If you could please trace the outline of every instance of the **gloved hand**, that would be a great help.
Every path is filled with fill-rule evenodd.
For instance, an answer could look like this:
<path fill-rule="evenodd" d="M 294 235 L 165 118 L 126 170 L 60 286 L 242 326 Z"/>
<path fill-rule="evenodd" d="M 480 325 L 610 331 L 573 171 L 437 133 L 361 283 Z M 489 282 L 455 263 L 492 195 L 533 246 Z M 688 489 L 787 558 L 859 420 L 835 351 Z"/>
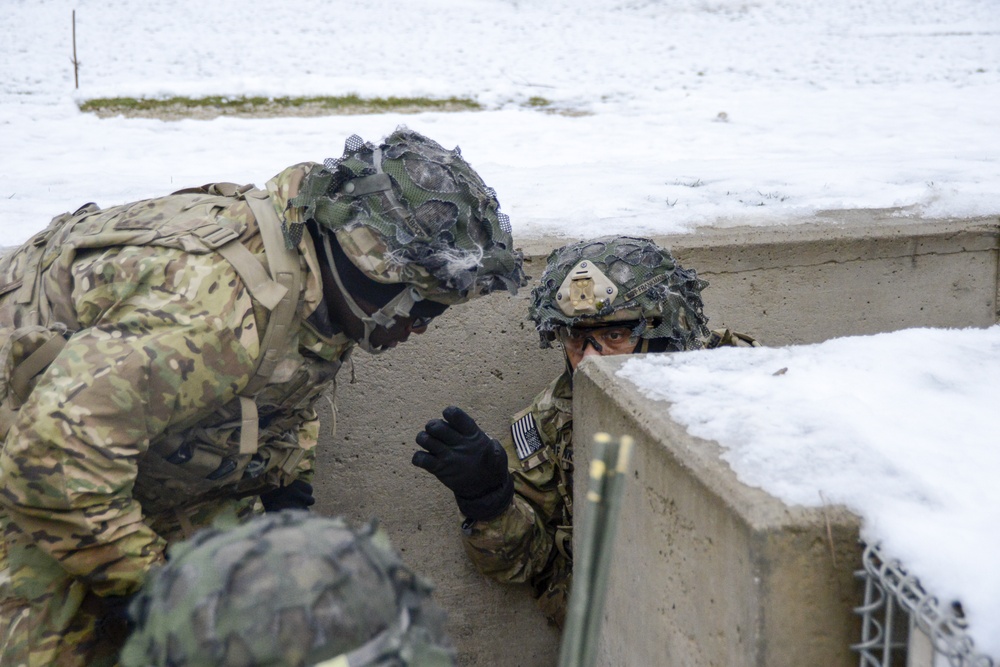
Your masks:
<path fill-rule="evenodd" d="M 296 479 L 287 485 L 260 494 L 260 498 L 266 512 L 276 512 L 288 509 L 306 510 L 315 503 L 312 485 L 300 479 Z"/>
<path fill-rule="evenodd" d="M 135 624 L 129 613 L 129 606 L 135 596 L 130 594 L 125 596 L 110 596 L 101 598 L 104 608 L 103 614 L 99 617 L 95 625 L 95 632 L 101 640 L 121 645 L 133 629 Z"/>
<path fill-rule="evenodd" d="M 514 491 L 513 480 L 507 469 L 507 455 L 501 445 L 482 430 L 471 417 L 458 407 L 450 406 L 443 411 L 444 420 L 438 419 L 430 421 L 416 437 L 416 443 L 426 451 L 416 451 L 412 458 L 413 465 L 427 470 L 454 492 L 459 508 L 466 517 L 475 520 L 492 519 L 504 511 L 511 502 Z"/>

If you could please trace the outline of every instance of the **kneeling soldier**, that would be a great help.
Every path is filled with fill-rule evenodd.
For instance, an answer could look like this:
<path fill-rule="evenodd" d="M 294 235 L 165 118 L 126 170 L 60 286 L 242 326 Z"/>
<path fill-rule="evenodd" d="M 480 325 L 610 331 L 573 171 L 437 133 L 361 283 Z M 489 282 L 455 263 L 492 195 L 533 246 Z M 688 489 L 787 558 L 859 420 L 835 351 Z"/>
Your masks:
<path fill-rule="evenodd" d="M 466 551 L 480 572 L 502 582 L 530 584 L 546 616 L 561 628 L 571 585 L 573 503 L 572 382 L 576 366 L 587 356 L 694 350 L 724 346 L 760 346 L 753 338 L 728 330 L 709 331 L 700 293 L 708 283 L 697 278 L 696 271 L 682 268 L 668 251 L 643 238 L 615 237 L 574 243 L 551 252 L 539 286 L 535 288 L 529 314 L 540 335 L 542 348 L 557 342 L 563 347 L 566 370 L 536 397 L 529 407 L 516 415 L 502 445 L 479 428 L 473 419 L 458 407 L 445 408 L 442 419 L 430 420 L 415 441 L 425 450 L 414 453 L 412 463 L 432 473 L 453 491 L 465 520 L 461 527 Z"/>

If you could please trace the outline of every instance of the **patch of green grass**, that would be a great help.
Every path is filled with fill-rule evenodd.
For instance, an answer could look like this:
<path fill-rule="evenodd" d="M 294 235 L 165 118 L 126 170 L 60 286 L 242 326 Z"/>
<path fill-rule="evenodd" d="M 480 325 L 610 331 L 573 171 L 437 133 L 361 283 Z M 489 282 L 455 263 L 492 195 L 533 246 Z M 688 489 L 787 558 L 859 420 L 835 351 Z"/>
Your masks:
<path fill-rule="evenodd" d="M 251 112 L 255 109 L 281 108 L 293 111 L 307 107 L 324 109 L 334 113 L 373 113 L 399 111 L 414 111 L 455 110 L 460 111 L 479 110 L 483 107 L 474 100 L 454 97 L 441 99 L 422 97 L 409 97 L 363 98 L 354 94 L 339 96 L 293 97 L 272 98 L 259 96 L 240 97 L 211 96 L 198 98 L 178 97 L 155 99 L 123 97 L 90 99 L 81 104 L 80 109 L 85 112 L 118 112 L 122 113 L 151 112 L 161 110 L 192 109 L 207 109 L 218 110 L 222 113 L 231 112 Z"/>
<path fill-rule="evenodd" d="M 129 117 L 159 118 L 165 120 L 208 119 L 223 115 L 247 117 L 262 117 L 378 114 L 390 112 L 402 113 L 483 111 L 487 108 L 473 99 L 456 97 L 442 98 L 416 97 L 384 97 L 364 98 L 355 94 L 337 96 L 270 97 L 260 96 L 227 96 L 148 98 L 121 97 L 89 99 L 80 104 L 81 111 L 95 114 L 103 118 L 121 115 Z M 572 116 L 588 115 L 589 112 L 553 106 L 553 102 L 539 95 L 518 102 L 519 106 L 545 113 Z"/>

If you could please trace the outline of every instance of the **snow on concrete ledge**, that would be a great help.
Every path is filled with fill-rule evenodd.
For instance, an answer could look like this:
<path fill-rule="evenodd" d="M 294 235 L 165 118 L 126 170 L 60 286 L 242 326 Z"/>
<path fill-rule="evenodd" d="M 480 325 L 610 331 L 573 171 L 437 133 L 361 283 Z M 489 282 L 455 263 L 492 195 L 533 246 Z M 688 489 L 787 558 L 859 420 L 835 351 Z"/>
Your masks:
<path fill-rule="evenodd" d="M 670 401 L 670 415 L 693 435 L 720 443 L 726 460 L 743 483 L 760 488 L 791 505 L 818 506 L 828 503 L 843 504 L 863 518 L 862 538 L 879 543 L 943 600 L 961 600 L 978 650 L 1000 656 L 1000 574 L 994 564 L 1000 545 L 1000 487 L 995 480 L 1000 467 L 996 416 L 1000 389 L 1000 325 L 984 329 L 912 329 L 870 336 L 839 338 L 815 345 L 746 349 L 731 348 L 629 359 L 617 373 L 650 399 Z"/>

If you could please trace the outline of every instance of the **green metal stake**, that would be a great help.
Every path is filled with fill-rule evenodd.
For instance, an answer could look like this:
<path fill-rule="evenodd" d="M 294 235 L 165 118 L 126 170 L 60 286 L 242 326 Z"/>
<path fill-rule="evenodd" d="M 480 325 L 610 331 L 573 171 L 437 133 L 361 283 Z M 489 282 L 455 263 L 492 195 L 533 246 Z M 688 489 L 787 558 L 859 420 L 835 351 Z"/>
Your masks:
<path fill-rule="evenodd" d="M 597 534 L 595 522 L 599 517 L 606 471 L 605 450 L 611 442 L 611 436 L 605 433 L 595 433 L 593 443 L 586 499 L 580 511 L 579 521 L 574 521 L 576 530 L 580 530 L 577 551 L 574 556 L 573 576 L 565 626 L 560 650 L 559 667 L 579 667 L 582 656 L 583 643 L 587 622 L 587 612 L 589 603 L 592 555 Z"/>
<path fill-rule="evenodd" d="M 621 497 L 634 442 L 630 436 L 621 436 L 617 447 L 610 448 L 609 452 L 616 460 L 612 461 L 610 456 L 603 504 L 602 519 L 597 548 L 591 572 L 590 598 L 587 613 L 587 625 L 584 633 L 580 667 L 590 667 L 596 662 L 596 650 L 600 632 L 611 564 L 620 512 Z"/>

